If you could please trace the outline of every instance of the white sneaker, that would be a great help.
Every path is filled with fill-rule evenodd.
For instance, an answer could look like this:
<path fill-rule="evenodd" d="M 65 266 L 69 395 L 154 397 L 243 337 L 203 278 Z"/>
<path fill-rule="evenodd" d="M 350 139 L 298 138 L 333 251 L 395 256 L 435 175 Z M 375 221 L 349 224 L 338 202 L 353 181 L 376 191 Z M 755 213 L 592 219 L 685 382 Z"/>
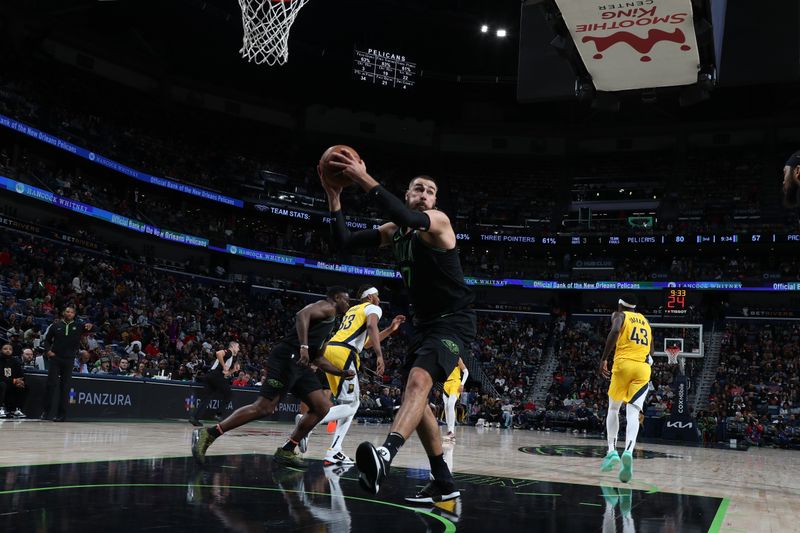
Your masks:
<path fill-rule="evenodd" d="M 326 466 L 331 465 L 335 465 L 350 466 L 355 464 L 355 461 L 346 455 L 341 452 L 334 452 L 329 449 L 326 454 L 323 463 Z"/>
<path fill-rule="evenodd" d="M 4 408 L 5 407 L 0 407 L 0 418 L 5 418 L 6 416 L 6 412 Z"/>
<path fill-rule="evenodd" d="M 26 416 L 18 407 L 13 414 L 12 416 L 19 419 L 22 418 L 26 418 Z"/>
<path fill-rule="evenodd" d="M 444 436 L 443 440 L 451 442 L 455 442 L 456 438 L 455 434 L 453 432 L 449 432 Z"/>

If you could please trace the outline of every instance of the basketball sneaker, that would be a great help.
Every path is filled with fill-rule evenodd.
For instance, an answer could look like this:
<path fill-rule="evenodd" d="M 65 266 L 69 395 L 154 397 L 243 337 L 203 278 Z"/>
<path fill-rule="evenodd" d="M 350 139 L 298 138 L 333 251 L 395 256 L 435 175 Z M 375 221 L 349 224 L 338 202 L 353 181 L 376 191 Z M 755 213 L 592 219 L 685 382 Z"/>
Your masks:
<path fill-rule="evenodd" d="M 191 451 L 193 456 L 198 464 L 204 464 L 207 450 L 216 439 L 216 438 L 209 434 L 208 430 L 205 428 L 199 428 L 194 430 L 193 429 L 191 441 Z"/>
<path fill-rule="evenodd" d="M 200 427 L 203 425 L 202 424 L 198 419 L 193 416 L 190 416 L 188 419 L 189 423 L 194 426 L 196 427 Z"/>
<path fill-rule="evenodd" d="M 273 455 L 273 460 L 280 465 L 298 468 L 306 468 L 307 464 L 299 454 L 293 451 L 287 451 L 280 447 L 279 447 Z"/>
<path fill-rule="evenodd" d="M 21 419 L 26 418 L 26 416 L 18 407 L 11 416 L 15 417 L 13 418 Z"/>
<path fill-rule="evenodd" d="M 456 441 L 456 437 L 454 433 L 452 432 L 448 432 L 444 438 L 444 440 L 452 442 L 454 442 Z"/>
<path fill-rule="evenodd" d="M 614 469 L 617 464 L 620 460 L 619 453 L 615 450 L 611 450 L 613 451 L 608 452 L 601 464 L 600 468 L 601 472 L 608 472 Z"/>
<path fill-rule="evenodd" d="M 356 465 L 359 470 L 359 485 L 366 491 L 374 495 L 379 492 L 381 484 L 388 475 L 390 466 L 390 452 L 384 447 L 377 448 L 371 443 L 366 441 L 361 443 L 357 449 L 356 456 Z"/>
<path fill-rule="evenodd" d="M 459 497 L 460 493 L 456 487 L 453 480 L 446 481 L 432 480 L 429 483 L 413 496 L 404 498 L 406 502 L 418 504 L 424 503 L 433 504 L 453 500 Z"/>
<path fill-rule="evenodd" d="M 335 452 L 330 449 L 328 449 L 324 458 L 323 463 L 325 466 L 334 465 L 354 465 L 355 461 L 346 455 L 341 452 Z"/>
<path fill-rule="evenodd" d="M 633 475 L 633 471 L 632 464 L 633 460 L 631 452 L 626 451 L 622 453 L 621 461 L 622 465 L 619 474 L 619 480 L 624 483 L 626 483 L 630 481 Z"/>
<path fill-rule="evenodd" d="M 6 412 L 4 407 L 0 406 L 0 418 L 6 418 Z"/>

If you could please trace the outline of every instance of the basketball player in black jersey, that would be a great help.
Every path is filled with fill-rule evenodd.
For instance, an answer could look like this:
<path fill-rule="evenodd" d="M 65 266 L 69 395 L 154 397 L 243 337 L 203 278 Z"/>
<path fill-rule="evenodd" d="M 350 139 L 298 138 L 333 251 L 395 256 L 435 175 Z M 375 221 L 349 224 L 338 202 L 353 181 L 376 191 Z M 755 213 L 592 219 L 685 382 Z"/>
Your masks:
<path fill-rule="evenodd" d="M 209 372 L 203 377 L 204 389 L 193 412 L 190 414 L 189 421 L 193 426 L 203 426 L 200 421 L 211 400 L 214 395 L 219 396 L 220 406 L 219 412 L 222 413 L 222 404 L 229 402 L 232 395 L 232 390 L 228 378 L 234 369 L 234 362 L 239 352 L 240 347 L 238 342 L 231 340 L 227 349 L 215 351 L 215 360 Z"/>
<path fill-rule="evenodd" d="M 326 298 L 306 306 L 295 315 L 295 328 L 272 349 L 267 362 L 267 378 L 262 385 L 260 396 L 254 403 L 238 409 L 216 426 L 194 429 L 192 436 L 191 451 L 198 463 L 204 463 L 207 449 L 218 438 L 225 433 L 252 421 L 273 414 L 283 396 L 290 392 L 309 406 L 309 411 L 295 428 L 287 443 L 275 452 L 274 458 L 277 462 L 291 466 L 304 467 L 305 463 L 295 450 L 298 444 L 326 415 L 331 405 L 330 397 L 323 394 L 319 380 L 308 364 L 313 361 L 316 366 L 329 373 L 347 378 L 354 376 L 353 371 L 339 369 L 322 357 L 324 344 L 329 337 L 336 323 L 336 317 L 345 313 L 350 308 L 348 290 L 339 286 L 328 289 Z"/>
<path fill-rule="evenodd" d="M 322 182 L 328 197 L 333 225 L 334 243 L 342 250 L 369 247 L 391 246 L 410 297 L 415 331 L 406 360 L 407 377 L 402 405 L 383 445 L 377 448 L 367 441 L 357 448 L 356 460 L 362 487 L 375 495 L 389 472 L 391 461 L 412 432 L 417 432 L 429 458 L 433 480 L 417 494 L 405 500 L 414 503 L 430 503 L 455 499 L 460 495 L 444 458 L 437 419 L 428 405 L 428 396 L 434 382 L 443 383 L 466 353 L 476 333 L 476 318 L 471 306 L 475 296 L 465 282 L 456 245 L 456 237 L 448 216 L 436 209 L 437 185 L 429 176 L 418 176 L 411 181 L 405 195 L 405 203 L 386 190 L 368 174 L 364 162 L 355 158 L 350 151 L 336 154 L 330 164 L 362 188 L 373 203 L 380 208 L 389 221 L 376 229 L 351 233 L 347 228 L 340 201 L 341 189 Z"/>

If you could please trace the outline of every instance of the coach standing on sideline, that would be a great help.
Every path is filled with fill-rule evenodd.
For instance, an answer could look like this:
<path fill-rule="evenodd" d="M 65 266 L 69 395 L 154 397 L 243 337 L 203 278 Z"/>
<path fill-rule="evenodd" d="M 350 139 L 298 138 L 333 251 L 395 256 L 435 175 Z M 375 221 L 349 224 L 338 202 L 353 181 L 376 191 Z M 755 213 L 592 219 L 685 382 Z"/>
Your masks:
<path fill-rule="evenodd" d="M 42 419 L 47 419 L 51 411 L 53 399 L 57 399 L 57 410 L 53 421 L 64 422 L 66 415 L 66 409 L 75 356 L 80 346 L 80 340 L 83 333 L 92 329 L 92 324 L 75 320 L 76 311 L 74 307 L 68 306 L 64 310 L 62 319 L 53 323 L 46 332 L 44 344 L 50 362 L 49 366 L 44 408 Z"/>
<path fill-rule="evenodd" d="M 785 207 L 796 207 L 800 201 L 800 151 L 797 151 L 789 157 L 785 164 L 783 171 L 784 175 L 783 188 L 783 201 Z"/>

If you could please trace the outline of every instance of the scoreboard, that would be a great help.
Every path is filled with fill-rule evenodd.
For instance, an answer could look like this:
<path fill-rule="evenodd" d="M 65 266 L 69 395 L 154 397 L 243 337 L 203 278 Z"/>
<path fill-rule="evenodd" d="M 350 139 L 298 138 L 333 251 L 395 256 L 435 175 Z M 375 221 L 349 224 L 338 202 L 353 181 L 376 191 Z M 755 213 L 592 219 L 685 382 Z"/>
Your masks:
<path fill-rule="evenodd" d="M 354 64 L 353 73 L 355 78 L 359 81 L 375 85 L 406 90 L 413 88 L 416 82 L 417 68 L 416 63 L 410 61 L 404 55 L 370 48 L 362 50 L 355 48 L 354 53 Z"/>

